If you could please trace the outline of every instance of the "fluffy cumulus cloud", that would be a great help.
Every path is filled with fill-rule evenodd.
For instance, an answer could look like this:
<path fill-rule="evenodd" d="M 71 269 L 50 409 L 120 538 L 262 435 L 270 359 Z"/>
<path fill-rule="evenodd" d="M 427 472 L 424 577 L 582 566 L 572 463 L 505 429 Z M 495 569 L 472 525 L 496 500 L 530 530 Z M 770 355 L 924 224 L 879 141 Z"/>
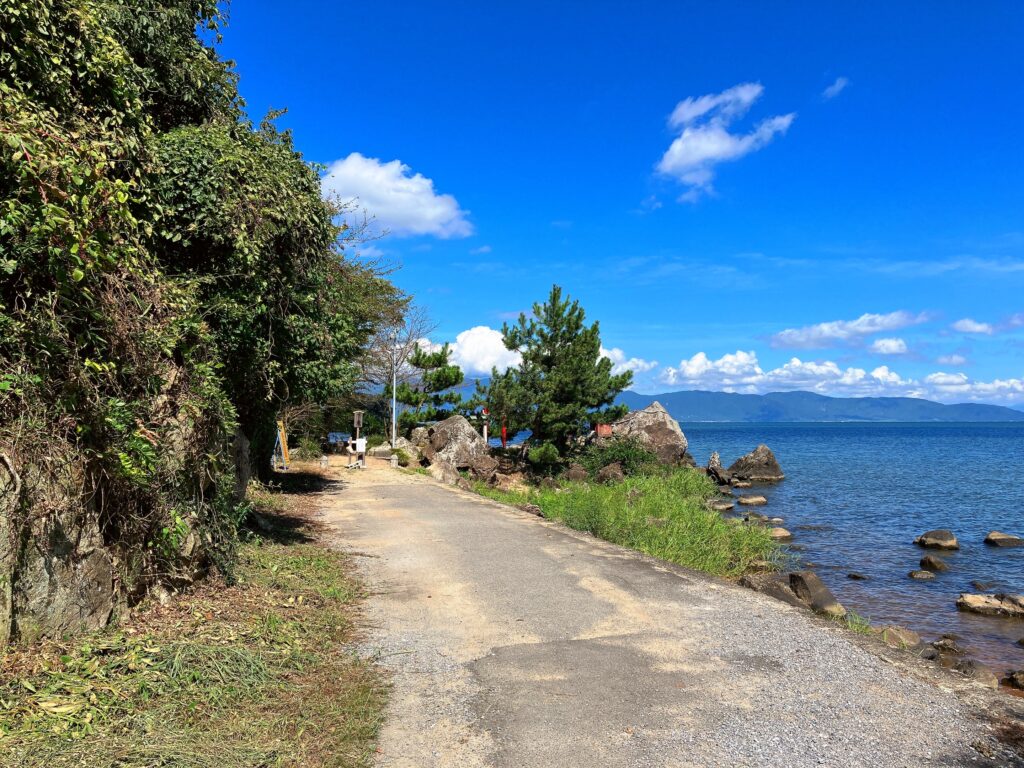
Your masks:
<path fill-rule="evenodd" d="M 970 318 L 965 318 L 955 322 L 952 326 L 953 330 L 963 333 L 969 334 L 992 335 L 996 329 L 990 324 L 976 321 Z"/>
<path fill-rule="evenodd" d="M 679 181 L 687 187 L 680 200 L 694 203 L 703 194 L 712 193 L 715 168 L 720 163 L 739 159 L 766 146 L 776 137 L 785 133 L 796 117 L 795 113 L 769 117 L 756 124 L 749 132 L 734 131 L 730 128 L 736 120 L 743 117 L 764 92 L 761 83 L 742 83 L 720 93 L 688 98 L 678 103 L 668 121 L 669 127 L 678 134 L 657 165 L 658 171 Z"/>
<path fill-rule="evenodd" d="M 612 372 L 616 375 L 628 370 L 637 373 L 646 373 L 655 369 L 658 365 L 657 361 L 643 359 L 636 357 L 627 358 L 622 349 L 618 348 L 613 348 L 607 349 L 602 346 L 600 350 L 601 356 L 610 359 L 613 364 Z"/>
<path fill-rule="evenodd" d="M 822 348 L 852 341 L 872 334 L 891 331 L 926 322 L 928 318 L 926 314 L 914 314 L 904 311 L 897 311 L 886 314 L 876 314 L 866 313 L 853 320 L 843 320 L 826 322 L 794 329 L 786 329 L 772 336 L 771 341 L 773 347 L 804 348 Z"/>
<path fill-rule="evenodd" d="M 501 371 L 518 365 L 522 360 L 519 351 L 511 351 L 506 348 L 500 331 L 486 326 L 476 326 L 458 334 L 451 346 L 452 351 L 451 360 L 461 367 L 466 375 L 489 374 L 495 366 Z"/>
<path fill-rule="evenodd" d="M 702 351 L 681 361 L 678 366 L 664 368 L 659 377 L 662 384 L 682 389 L 696 389 L 756 394 L 765 392 L 802 390 L 835 396 L 894 396 L 923 397 L 944 402 L 993 402 L 1011 404 L 1024 403 L 1024 379 L 998 379 L 990 382 L 976 381 L 961 373 L 935 372 L 920 379 L 906 378 L 883 364 L 871 370 L 855 367 L 843 367 L 832 361 L 806 361 L 794 357 L 784 364 L 767 370 L 762 367 L 755 352 L 738 350 L 714 360 Z"/>
<path fill-rule="evenodd" d="M 870 349 L 873 353 L 884 355 L 899 355 L 906 354 L 908 350 L 906 342 L 900 338 L 879 338 L 872 342 Z"/>
<path fill-rule="evenodd" d="M 840 76 L 831 84 L 823 90 L 822 97 L 827 100 L 834 98 L 840 94 L 850 83 L 848 78 Z"/>
<path fill-rule="evenodd" d="M 347 157 L 330 164 L 322 181 L 323 194 L 345 200 L 353 200 L 382 226 L 397 236 L 429 235 L 444 238 L 464 237 L 473 234 L 473 227 L 454 196 L 435 192 L 434 182 L 398 160 L 386 162 L 354 152 Z"/>

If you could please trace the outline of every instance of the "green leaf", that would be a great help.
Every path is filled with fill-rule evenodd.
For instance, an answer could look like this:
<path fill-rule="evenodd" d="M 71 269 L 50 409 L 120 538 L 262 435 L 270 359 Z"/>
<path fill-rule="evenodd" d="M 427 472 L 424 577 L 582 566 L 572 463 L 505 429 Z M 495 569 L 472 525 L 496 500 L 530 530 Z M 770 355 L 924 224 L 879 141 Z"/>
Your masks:
<path fill-rule="evenodd" d="M 72 273 L 71 277 L 75 282 L 79 282 L 84 278 L 85 274 L 83 270 L 77 267 Z"/>

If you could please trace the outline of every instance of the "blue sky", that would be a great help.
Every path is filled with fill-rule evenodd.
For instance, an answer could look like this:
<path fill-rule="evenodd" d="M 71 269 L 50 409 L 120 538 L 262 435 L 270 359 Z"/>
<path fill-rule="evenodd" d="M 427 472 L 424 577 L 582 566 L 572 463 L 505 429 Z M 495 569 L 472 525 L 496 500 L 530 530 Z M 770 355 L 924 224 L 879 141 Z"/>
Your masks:
<path fill-rule="evenodd" d="M 456 341 L 456 357 L 471 373 L 511 361 L 494 330 L 559 284 L 582 302 L 616 364 L 635 369 L 636 389 L 651 392 L 698 388 L 743 391 L 808 389 L 834 395 L 909 394 L 945 400 L 1024 404 L 1024 84 L 1024 6 L 1014 2 L 821 3 L 377 2 L 363 6 L 297 1 L 287 5 L 235 0 L 221 53 L 237 61 L 241 89 L 253 118 L 280 107 L 305 158 L 329 165 L 326 192 L 357 201 L 390 234 L 364 247 L 402 265 L 394 280 L 430 310 L 439 325 L 434 341 Z"/>

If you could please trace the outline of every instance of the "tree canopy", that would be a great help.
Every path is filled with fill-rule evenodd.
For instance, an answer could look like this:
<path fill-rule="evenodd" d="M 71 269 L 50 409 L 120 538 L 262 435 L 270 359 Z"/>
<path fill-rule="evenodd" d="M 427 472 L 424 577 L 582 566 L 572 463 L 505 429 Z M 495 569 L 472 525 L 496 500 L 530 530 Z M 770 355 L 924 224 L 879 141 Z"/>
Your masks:
<path fill-rule="evenodd" d="M 625 413 L 626 407 L 613 405 L 616 396 L 632 382 L 632 372 L 613 374 L 611 360 L 601 354 L 599 324 L 586 325 L 584 311 L 578 302 L 564 295 L 558 285 L 553 286 L 546 302 L 534 304 L 532 317 L 521 314 L 516 324 L 503 326 L 503 340 L 507 349 L 521 352 L 521 364 L 501 372 L 493 370 L 486 398 L 495 429 L 506 424 L 511 433 L 530 430 L 534 444 L 550 443 L 563 455 L 572 437 L 586 432 L 593 421 L 611 421 Z"/>

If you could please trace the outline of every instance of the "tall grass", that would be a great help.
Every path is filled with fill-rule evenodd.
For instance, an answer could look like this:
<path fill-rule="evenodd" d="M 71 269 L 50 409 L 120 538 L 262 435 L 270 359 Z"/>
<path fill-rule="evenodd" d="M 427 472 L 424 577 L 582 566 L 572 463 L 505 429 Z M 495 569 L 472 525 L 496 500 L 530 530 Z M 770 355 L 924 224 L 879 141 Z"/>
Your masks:
<path fill-rule="evenodd" d="M 721 576 L 737 577 L 756 563 L 777 561 L 780 550 L 763 527 L 728 520 L 706 508 L 705 502 L 716 494 L 715 486 L 705 477 L 690 469 L 680 469 L 662 474 L 634 476 L 616 485 L 573 483 L 559 489 L 533 488 L 521 491 L 503 492 L 478 484 L 477 491 L 489 497 L 510 504 L 537 504 L 546 517 L 560 521 L 572 528 L 590 533 L 603 539 L 694 569 Z"/>

